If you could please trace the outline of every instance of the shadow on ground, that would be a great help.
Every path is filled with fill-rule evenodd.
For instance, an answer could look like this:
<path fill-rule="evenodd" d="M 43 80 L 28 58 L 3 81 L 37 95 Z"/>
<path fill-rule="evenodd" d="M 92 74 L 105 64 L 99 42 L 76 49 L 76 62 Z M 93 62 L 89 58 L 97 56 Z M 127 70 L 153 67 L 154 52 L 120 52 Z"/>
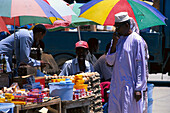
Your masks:
<path fill-rule="evenodd" d="M 151 83 L 155 85 L 153 86 L 161 86 L 159 87 L 163 86 L 162 87 L 168 86 L 166 87 L 170 87 L 170 81 L 148 81 L 148 83 Z"/>

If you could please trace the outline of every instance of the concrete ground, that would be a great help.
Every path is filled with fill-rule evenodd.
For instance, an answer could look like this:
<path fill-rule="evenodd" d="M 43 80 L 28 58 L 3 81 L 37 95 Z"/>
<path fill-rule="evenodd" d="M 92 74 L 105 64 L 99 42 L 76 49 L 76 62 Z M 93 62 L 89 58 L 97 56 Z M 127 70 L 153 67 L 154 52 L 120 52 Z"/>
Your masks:
<path fill-rule="evenodd" d="M 169 74 L 163 74 L 163 75 L 159 73 L 160 74 L 150 74 L 148 81 L 149 83 L 153 83 L 155 85 L 153 91 L 153 98 L 152 113 L 170 113 L 170 76 L 167 75 Z"/>

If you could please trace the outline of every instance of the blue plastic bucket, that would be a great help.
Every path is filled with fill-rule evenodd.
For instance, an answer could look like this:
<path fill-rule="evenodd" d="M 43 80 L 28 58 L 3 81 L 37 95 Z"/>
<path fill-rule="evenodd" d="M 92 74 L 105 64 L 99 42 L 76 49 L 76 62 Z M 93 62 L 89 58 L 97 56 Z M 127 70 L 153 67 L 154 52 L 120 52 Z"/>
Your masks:
<path fill-rule="evenodd" d="M 59 82 L 49 83 L 50 95 L 51 96 L 53 97 L 58 96 L 62 99 L 60 100 L 72 100 L 73 98 L 73 89 L 74 83 L 73 83 L 69 81 L 61 81 Z"/>
<path fill-rule="evenodd" d="M 147 83 L 147 89 L 148 87 L 147 93 L 148 99 L 152 98 L 153 91 L 154 85 L 154 84 Z"/>
<path fill-rule="evenodd" d="M 7 113 L 13 113 L 13 109 L 15 106 L 15 104 L 13 103 L 0 103 L 0 112 Z"/>
<path fill-rule="evenodd" d="M 147 113 L 152 113 L 152 110 L 153 100 L 154 99 L 150 98 L 148 100 L 148 106 Z"/>

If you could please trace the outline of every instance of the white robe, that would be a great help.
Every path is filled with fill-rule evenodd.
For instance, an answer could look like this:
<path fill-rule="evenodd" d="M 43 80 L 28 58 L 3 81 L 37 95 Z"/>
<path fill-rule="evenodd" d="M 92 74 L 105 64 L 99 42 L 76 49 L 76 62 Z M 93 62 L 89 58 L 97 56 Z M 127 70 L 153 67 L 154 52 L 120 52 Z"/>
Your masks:
<path fill-rule="evenodd" d="M 116 46 L 116 52 L 111 54 L 110 53 L 110 49 L 106 57 L 108 64 L 113 65 L 114 65 L 113 70 L 110 88 L 109 103 L 109 107 L 108 112 L 111 113 L 142 113 L 143 103 L 143 98 L 141 98 L 137 103 L 135 98 L 134 97 L 134 91 L 141 91 L 141 92 L 146 89 L 146 75 L 145 62 L 145 58 L 144 43 L 142 38 L 143 37 L 139 36 L 135 31 L 128 36 L 127 37 L 121 36 Z"/>

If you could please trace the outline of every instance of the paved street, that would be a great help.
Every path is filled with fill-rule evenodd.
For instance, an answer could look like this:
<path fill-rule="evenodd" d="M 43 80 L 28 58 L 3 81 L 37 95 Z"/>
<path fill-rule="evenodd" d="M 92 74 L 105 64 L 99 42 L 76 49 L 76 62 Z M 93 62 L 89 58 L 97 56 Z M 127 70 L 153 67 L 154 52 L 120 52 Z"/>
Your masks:
<path fill-rule="evenodd" d="M 170 113 L 170 76 L 167 75 L 169 74 L 164 74 L 162 77 L 162 74 L 150 74 L 148 81 L 151 83 L 154 83 L 155 85 L 154 89 L 153 90 L 153 102 L 152 113 Z"/>

